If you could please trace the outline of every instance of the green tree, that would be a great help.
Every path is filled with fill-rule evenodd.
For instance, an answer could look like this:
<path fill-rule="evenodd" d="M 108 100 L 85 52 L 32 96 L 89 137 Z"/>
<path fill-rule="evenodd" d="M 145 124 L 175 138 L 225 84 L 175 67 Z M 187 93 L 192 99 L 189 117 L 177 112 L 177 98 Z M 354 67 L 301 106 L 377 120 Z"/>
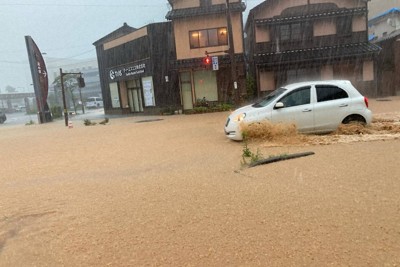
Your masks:
<path fill-rule="evenodd" d="M 5 89 L 8 93 L 12 93 L 16 92 L 16 88 L 13 87 L 9 85 L 5 87 L 7 88 Z"/>
<path fill-rule="evenodd" d="M 75 93 L 79 87 L 77 82 L 76 75 L 72 74 L 67 74 L 63 76 L 64 88 L 66 92 L 66 98 L 67 106 L 69 106 L 68 103 L 72 102 L 73 108 L 74 108 L 74 112 L 77 113 L 77 104 L 79 100 L 79 97 L 75 95 Z M 57 76 L 52 84 L 61 88 L 61 77 Z"/>
<path fill-rule="evenodd" d="M 254 77 L 250 75 L 248 75 L 246 79 L 247 98 L 247 100 L 253 100 L 256 96 L 257 89 L 256 87 L 256 83 Z"/>

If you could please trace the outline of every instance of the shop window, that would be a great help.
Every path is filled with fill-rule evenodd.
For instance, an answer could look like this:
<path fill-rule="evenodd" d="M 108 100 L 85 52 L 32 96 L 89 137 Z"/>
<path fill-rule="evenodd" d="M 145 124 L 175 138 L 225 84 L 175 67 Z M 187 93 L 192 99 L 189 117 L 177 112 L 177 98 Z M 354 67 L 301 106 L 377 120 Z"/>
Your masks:
<path fill-rule="evenodd" d="M 212 71 L 196 71 L 195 73 L 194 71 L 194 76 L 195 96 L 196 100 L 200 100 L 204 99 L 208 101 L 218 101 L 218 94 L 217 85 L 216 72 Z"/>
<path fill-rule="evenodd" d="M 189 32 L 190 42 L 190 48 L 194 49 L 195 48 L 208 47 L 215 46 L 228 45 L 227 28 L 223 27 L 224 28 L 217 28 L 201 30 L 191 31 Z"/>
<path fill-rule="evenodd" d="M 151 76 L 147 77 L 143 77 L 142 80 L 143 90 L 144 98 L 144 102 L 145 106 L 155 106 L 154 88 L 153 84 L 153 80 Z"/>
<path fill-rule="evenodd" d="M 121 107 L 120 103 L 120 99 L 118 89 L 118 83 L 110 83 L 110 94 L 112 102 L 112 108 L 119 108 Z"/>

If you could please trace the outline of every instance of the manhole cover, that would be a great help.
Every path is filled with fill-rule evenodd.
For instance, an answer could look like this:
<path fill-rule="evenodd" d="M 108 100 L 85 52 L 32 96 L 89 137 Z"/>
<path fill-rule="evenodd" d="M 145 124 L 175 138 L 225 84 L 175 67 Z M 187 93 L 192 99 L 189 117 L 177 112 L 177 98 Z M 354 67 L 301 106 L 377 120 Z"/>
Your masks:
<path fill-rule="evenodd" d="M 145 120 L 136 121 L 136 123 L 144 123 L 151 122 L 160 121 L 164 119 L 147 119 Z"/>

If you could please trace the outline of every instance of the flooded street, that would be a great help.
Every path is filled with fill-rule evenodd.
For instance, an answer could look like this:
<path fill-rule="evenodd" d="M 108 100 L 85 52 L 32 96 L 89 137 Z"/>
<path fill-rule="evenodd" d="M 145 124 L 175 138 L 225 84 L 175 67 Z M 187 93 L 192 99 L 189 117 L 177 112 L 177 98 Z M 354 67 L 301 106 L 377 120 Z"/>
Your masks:
<path fill-rule="evenodd" d="M 84 127 L 83 120 L 75 118 L 72 128 L 65 127 L 62 120 L 42 125 L 0 125 L 0 266 L 328 266 L 400 266 L 400 168 L 400 133 L 362 135 L 357 134 L 350 137 L 334 137 L 320 141 L 290 144 L 250 143 L 251 150 L 259 149 L 264 157 L 310 151 L 316 155 L 245 169 L 242 164 L 243 143 L 229 141 L 224 135 L 223 128 L 228 112 L 197 115 L 110 118 L 108 125 L 100 125 L 101 116 L 92 117 L 98 124 Z M 393 126 L 400 122 L 400 97 L 395 97 L 390 101 L 370 100 L 370 107 L 376 118 L 389 120 Z"/>
<path fill-rule="evenodd" d="M 7 119 L 0 127 L 14 126 L 19 125 L 32 124 L 30 123 L 37 124 L 38 124 L 38 118 L 37 114 L 27 114 L 24 112 L 16 112 L 12 113 L 6 113 Z M 77 115 L 71 115 L 71 117 L 74 121 L 74 119 L 82 120 L 85 118 L 91 119 L 95 119 L 100 117 L 104 117 L 104 109 L 100 108 L 102 109 L 86 109 L 84 115 L 80 109 Z"/>

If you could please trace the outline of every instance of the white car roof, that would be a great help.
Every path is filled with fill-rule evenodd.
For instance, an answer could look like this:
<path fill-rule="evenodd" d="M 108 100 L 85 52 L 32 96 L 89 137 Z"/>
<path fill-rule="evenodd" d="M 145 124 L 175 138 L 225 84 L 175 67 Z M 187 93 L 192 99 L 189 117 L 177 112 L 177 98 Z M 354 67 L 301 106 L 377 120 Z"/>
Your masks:
<path fill-rule="evenodd" d="M 321 85 L 319 84 L 328 85 L 338 85 L 347 86 L 351 85 L 351 82 L 348 80 L 325 80 L 323 81 L 310 81 L 294 83 L 283 86 L 282 87 L 290 90 L 293 89 L 300 87 L 314 85 Z"/>

